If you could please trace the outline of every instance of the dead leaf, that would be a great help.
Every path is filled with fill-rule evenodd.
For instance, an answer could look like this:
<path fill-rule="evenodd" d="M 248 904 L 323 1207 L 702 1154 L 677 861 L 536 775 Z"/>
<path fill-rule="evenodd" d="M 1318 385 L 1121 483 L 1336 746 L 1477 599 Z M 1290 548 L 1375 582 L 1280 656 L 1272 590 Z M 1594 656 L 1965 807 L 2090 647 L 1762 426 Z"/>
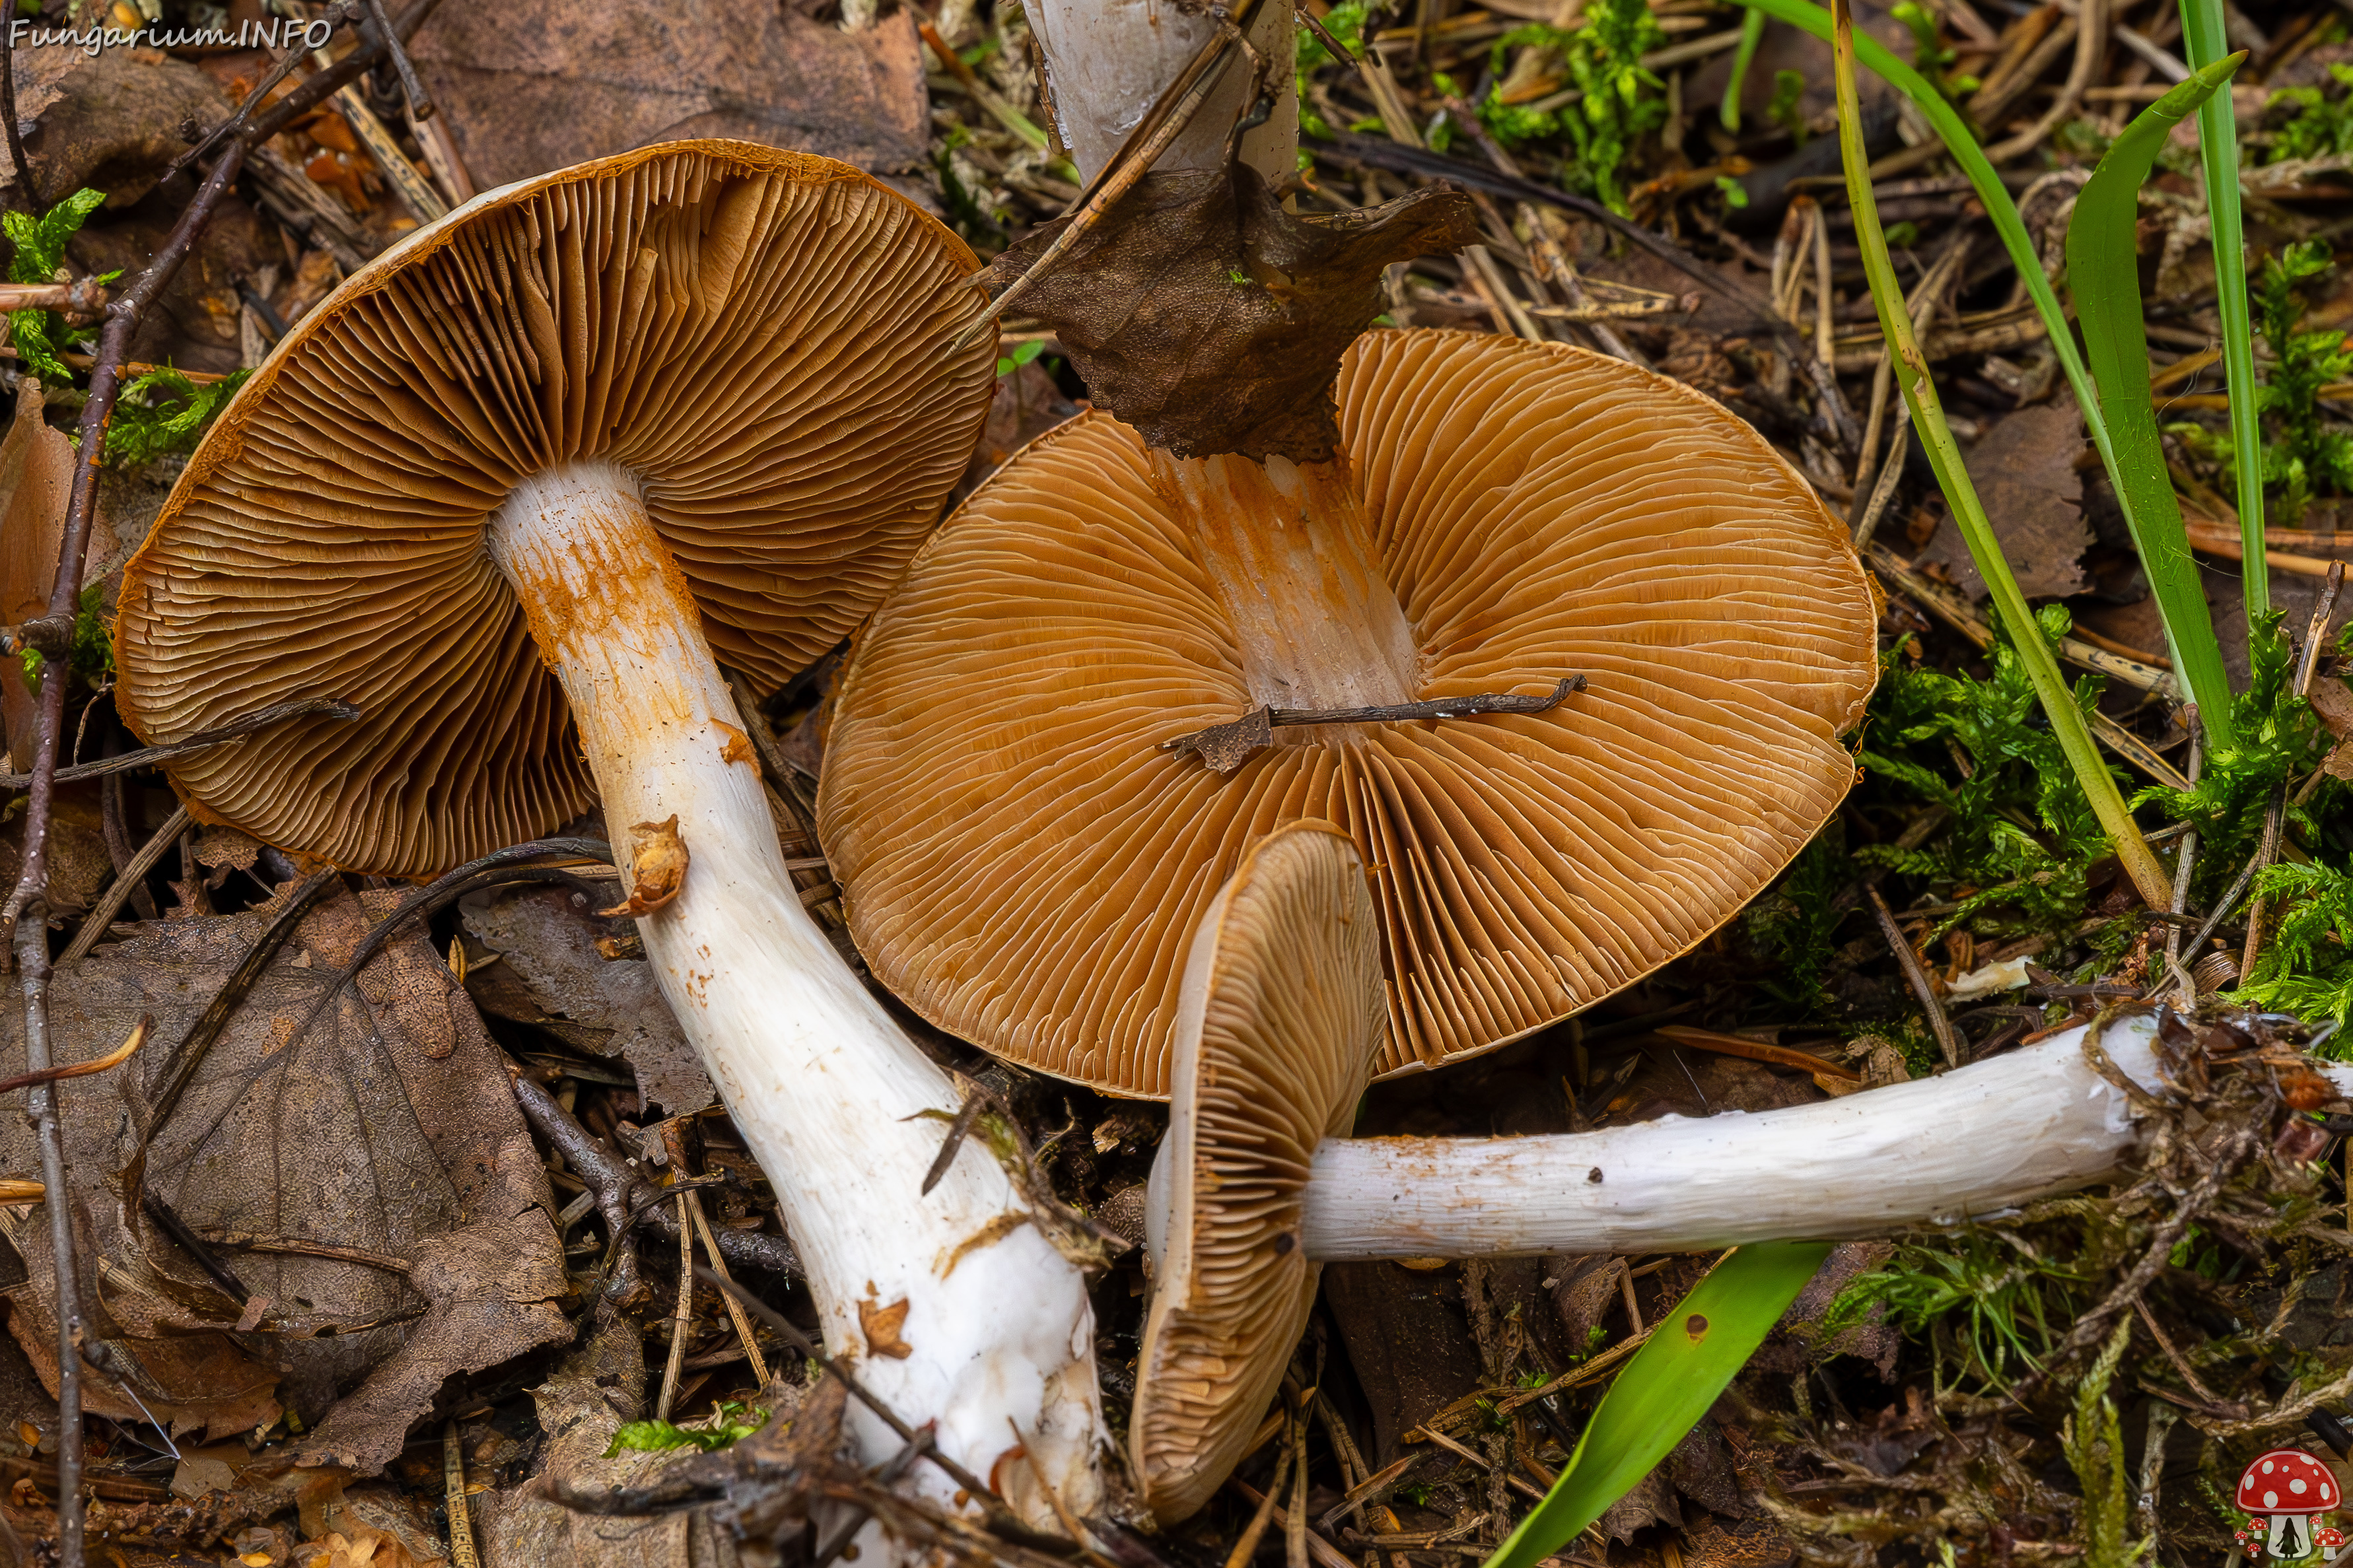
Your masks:
<path fill-rule="evenodd" d="M 661 823 L 639 823 L 633 826 L 630 886 L 628 898 L 622 903 L 597 912 L 605 918 L 640 917 L 666 907 L 679 896 L 691 862 L 690 852 L 679 832 L 677 813 Z"/>
<path fill-rule="evenodd" d="M 347 991 L 300 1040 L 288 1037 L 368 929 L 400 896 L 391 890 L 335 898 L 312 912 L 234 1016 L 148 1153 L 144 1184 L 196 1230 L 288 1237 L 399 1258 L 406 1273 L 336 1258 L 234 1250 L 225 1256 L 248 1289 L 275 1302 L 259 1332 L 235 1334 L 240 1306 L 147 1223 L 128 1224 L 111 1184 L 132 1153 L 172 1058 L 169 1052 L 63 1096 L 76 1215 L 102 1308 L 91 1328 L 134 1364 L 142 1405 L 179 1431 L 200 1426 L 221 1437 L 272 1422 L 282 1401 L 305 1419 L 304 1460 L 369 1472 L 388 1462 L 448 1377 L 501 1363 L 572 1331 L 555 1304 L 566 1289 L 544 1176 L 511 1095 L 501 1055 L 418 933 L 395 939 L 370 971 L 438 974 L 453 1047 L 438 1060 L 410 1033 L 399 998 L 380 1007 Z M 142 1011 L 154 1014 L 159 1041 L 179 1041 L 262 928 L 269 906 L 254 912 L 149 925 L 131 939 L 97 949 L 51 991 L 58 1059 L 84 1060 L 114 1046 Z M 35 1211 L 10 1211 L 29 1278 L 9 1294 L 9 1325 L 46 1381 L 54 1381 L 55 1334 L 47 1225 Z M 119 1384 L 93 1371 L 84 1384 L 90 1407 L 119 1420 L 147 1418 Z M 0 1168 L 29 1168 L 36 1152 L 20 1118 L 0 1124 Z M 21 1017 L 0 1018 L 0 1070 L 22 1070 Z M 298 969 L 290 955 L 307 947 L 324 962 Z"/>
<path fill-rule="evenodd" d="M 747 733 L 740 728 L 722 721 L 712 720 L 713 728 L 720 731 L 723 742 L 721 753 L 723 763 L 742 763 L 757 765 L 755 751 Z"/>
<path fill-rule="evenodd" d="M 16 53 L 16 103 L 31 174 L 50 201 L 85 186 L 107 192 L 111 208 L 129 207 L 153 188 L 163 170 L 187 149 L 183 125 L 213 126 L 233 112 L 227 99 L 198 68 L 150 47 L 111 47 L 92 51 L 63 47 L 24 48 Z M 14 170 L 0 159 L 0 187 L 14 188 Z"/>
<path fill-rule="evenodd" d="M 1711 1519 L 1693 1526 L 1687 1534 L 1683 1555 L 1685 1568 L 1785 1568 L 1795 1557 L 1794 1548 L 1785 1533 L 1768 1520 L 1738 1520 L 1728 1522 Z"/>
<path fill-rule="evenodd" d="M 623 1058 L 634 1071 L 642 1105 L 677 1115 L 701 1110 L 718 1098 L 694 1047 L 686 1039 L 646 963 L 601 957 L 596 943 L 607 936 L 604 921 L 593 920 L 561 889 L 533 889 L 470 897 L 459 907 L 468 932 L 502 956 L 500 964 L 470 967 L 467 987 L 487 1012 L 543 1028 L 587 1054 Z"/>
<path fill-rule="evenodd" d="M 892 1359 L 907 1359 L 914 1348 L 901 1337 L 911 1309 L 911 1302 L 905 1297 L 886 1306 L 880 1304 L 870 1283 L 870 1296 L 857 1303 L 861 1332 L 871 1353 Z"/>
<path fill-rule="evenodd" d="M 1156 172 L 1145 176 L 1026 294 L 1021 309 L 1053 326 L 1097 403 L 1137 428 L 1150 444 L 1185 457 L 1235 452 L 1257 460 L 1278 454 L 1300 462 L 1328 460 L 1339 442 L 1333 387 L 1341 353 L 1384 309 L 1379 281 L 1386 264 L 1424 254 L 1457 251 L 1479 237 L 1470 198 L 1451 187 L 1429 187 L 1381 206 L 1337 215 L 1288 215 L 1256 172 L 1242 164 L 1230 171 Z M 1020 275 L 1067 223 L 1045 224 L 998 258 L 987 273 L 1000 289 Z"/>
<path fill-rule="evenodd" d="M 1673 1491 L 1662 1467 L 1650 1472 L 1606 1510 L 1597 1524 L 1608 1539 L 1621 1543 L 1630 1542 L 1636 1532 L 1658 1523 L 1680 1530 L 1683 1518 Z"/>
<path fill-rule="evenodd" d="M 1323 1288 L 1365 1392 L 1373 1425 L 1375 1468 L 1391 1463 L 1404 1453 L 1402 1435 L 1482 1384 L 1483 1368 L 1464 1312 L 1458 1269 L 1418 1273 L 1388 1262 L 1326 1264 L 1323 1275 Z"/>
<path fill-rule="evenodd" d="M 669 139 L 717 137 L 744 139 L 830 156 L 878 173 L 911 170 L 924 158 L 929 130 L 920 45 L 912 16 L 902 10 L 855 33 L 816 22 L 779 5 L 744 5 L 723 0 L 675 0 L 660 5 L 554 6 L 519 28 L 493 6 L 448 6 L 436 13 L 409 46 L 421 75 L 440 107 L 478 188 L 484 189 Z"/>
<path fill-rule="evenodd" d="M 2068 596 L 2089 587 L 2081 557 L 2094 541 L 2082 507 L 2082 476 L 2072 465 L 2085 443 L 2081 421 L 2072 401 L 2063 395 L 2051 403 L 2021 409 L 1998 421 L 1967 455 L 1967 467 L 2021 590 L 2031 599 Z M 1956 584 L 1973 603 L 1988 593 L 1957 526 L 1940 528 L 1921 559 L 1947 563 Z"/>

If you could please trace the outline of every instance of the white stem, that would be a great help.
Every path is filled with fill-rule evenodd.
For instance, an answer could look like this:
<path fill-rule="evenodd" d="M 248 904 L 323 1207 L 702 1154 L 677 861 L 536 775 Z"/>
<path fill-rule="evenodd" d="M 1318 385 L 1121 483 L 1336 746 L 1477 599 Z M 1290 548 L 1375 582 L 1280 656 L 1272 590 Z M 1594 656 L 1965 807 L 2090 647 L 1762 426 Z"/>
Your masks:
<path fill-rule="evenodd" d="M 913 1116 L 958 1107 L 953 1082 L 918 1049 L 839 958 L 790 883 L 743 723 L 703 638 L 691 590 L 657 535 L 632 476 L 608 464 L 572 464 L 519 485 L 490 523 L 490 553 L 521 596 L 541 650 L 565 691 L 620 859 L 628 861 L 633 826 L 676 818 L 691 860 L 679 898 L 638 921 L 661 988 L 774 1187 L 822 1317 L 827 1345 L 910 1425 L 938 1421 L 938 1447 L 991 1483 L 1038 1529 L 1056 1530 L 1055 1510 L 1037 1489 L 1041 1474 L 1081 1517 L 1102 1509 L 1098 1453 L 1107 1443 L 1092 1368 L 1092 1322 L 1082 1275 L 1033 1226 L 1011 1181 L 975 1137 L 927 1197 L 919 1184 L 941 1145 L 944 1123 Z M 850 1424 L 869 1462 L 895 1453 L 900 1440 L 853 1401 Z M 916 1464 L 908 1484 L 945 1503 L 955 1489 L 935 1466 Z"/>
<path fill-rule="evenodd" d="M 1164 90 L 1218 29 L 1206 6 L 1186 9 L 1172 0 L 1031 0 L 1027 13 L 1045 58 L 1057 124 L 1083 179 L 1092 179 Z M 1293 0 L 1260 0 L 1243 34 L 1266 63 L 1268 85 L 1277 89 L 1271 115 L 1242 138 L 1241 157 L 1272 183 L 1294 174 L 1297 137 Z M 1199 113 L 1154 166 L 1164 171 L 1219 168 L 1229 132 L 1248 107 L 1251 71 L 1246 58 L 1236 57 Z"/>
<path fill-rule="evenodd" d="M 2114 1174 L 2140 1135 L 2128 1099 L 2084 1061 L 2081 1027 L 2019 1051 L 1938 1077 L 1783 1110 L 1662 1120 L 1589 1133 L 1488 1140 L 1398 1138 L 1325 1141 L 1316 1151 L 1304 1208 L 1303 1244 L 1313 1261 L 1702 1250 L 1780 1238 L 1843 1239 L 1981 1215 L 2093 1184 Z M 2111 1024 L 2100 1041 L 2116 1068 L 2144 1087 L 2158 1082 L 2153 1019 L 2142 1016 Z M 2353 1067 L 2330 1069 L 2339 1086 L 2353 1091 Z"/>

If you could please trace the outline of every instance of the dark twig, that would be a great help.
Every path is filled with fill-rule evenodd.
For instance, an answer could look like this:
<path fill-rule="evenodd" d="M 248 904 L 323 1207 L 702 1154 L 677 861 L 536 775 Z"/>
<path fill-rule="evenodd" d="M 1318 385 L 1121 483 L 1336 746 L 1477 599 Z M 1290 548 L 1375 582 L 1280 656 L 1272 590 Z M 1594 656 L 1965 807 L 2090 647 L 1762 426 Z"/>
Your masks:
<path fill-rule="evenodd" d="M 1587 678 L 1581 674 L 1559 680 L 1552 692 L 1544 696 L 1485 693 L 1398 704 L 1339 709 L 1297 710 L 1263 707 L 1237 720 L 1160 742 L 1161 751 L 1194 753 L 1217 773 L 1229 773 L 1252 755 L 1271 745 L 1273 728 L 1325 724 L 1440 720 L 1488 714 L 1536 714 L 1550 710 L 1587 686 Z"/>
<path fill-rule="evenodd" d="M 127 773 L 240 740 L 290 719 L 313 714 L 352 721 L 364 716 L 359 707 L 333 698 L 306 698 L 279 703 L 181 741 L 56 769 L 56 783 L 78 782 Z M 0 774 L 0 790 L 23 790 L 32 783 L 32 774 Z"/>
<path fill-rule="evenodd" d="M 965 1091 L 966 1098 L 948 1128 L 940 1151 L 928 1169 L 919 1190 L 922 1195 L 928 1195 L 951 1167 L 961 1146 L 980 1116 L 990 1103 L 989 1097 L 976 1087 L 968 1085 Z"/>
<path fill-rule="evenodd" d="M 199 1268 L 242 1308 L 251 1300 L 252 1290 L 212 1250 L 160 1196 L 149 1190 L 142 1197 L 142 1209 Z"/>
<path fill-rule="evenodd" d="M 9 926 L 25 999 L 26 1068 L 37 1072 L 53 1066 L 47 995 L 51 969 L 47 947 L 47 851 L 70 668 L 62 654 L 69 642 L 93 518 L 106 430 L 121 387 L 121 369 L 143 313 L 173 279 L 242 166 L 244 147 L 232 144 L 148 265 L 109 308 L 79 426 L 78 458 L 43 630 L 58 635 L 52 644 L 28 626 L 26 639 L 44 653 L 18 879 L 0 913 L 0 922 Z M 82 1420 L 80 1378 L 84 1328 L 55 1085 L 34 1089 L 29 1103 L 46 1185 L 58 1309 L 58 1559 L 63 1568 L 85 1568 L 85 1522 L 81 1482 Z"/>
<path fill-rule="evenodd" d="M 15 180 L 31 213 L 39 214 L 47 205 L 30 170 L 27 155 L 22 141 L 14 79 L 14 29 L 0 29 L 5 36 L 0 37 L 0 116 L 5 116 L 6 139 Z"/>
<path fill-rule="evenodd" d="M 592 1193 L 609 1231 L 628 1226 L 638 1194 L 659 1193 L 565 1110 L 544 1087 L 527 1076 L 515 1075 L 512 1089 L 526 1121 L 554 1150 Z M 786 1237 L 713 1227 L 712 1237 L 731 1268 L 755 1268 L 789 1279 L 804 1277 L 799 1260 Z M 653 1229 L 674 1241 L 674 1216 L 658 1203 L 645 1217 Z M 634 1261 L 623 1264 L 634 1284 Z"/>
<path fill-rule="evenodd" d="M 1877 887 L 1871 887 L 1865 889 L 1875 916 L 1910 985 L 1924 1009 L 1947 1067 L 1960 1067 L 1959 1042 L 1922 964 Z"/>
<path fill-rule="evenodd" d="M 438 5 L 441 0 L 420 0 L 394 23 L 388 39 L 368 16 L 364 0 L 340 0 L 321 19 L 332 22 L 359 21 L 362 46 L 330 68 L 313 72 L 273 105 L 269 94 L 310 52 L 299 42 L 276 64 L 264 82 L 247 97 L 237 114 L 212 129 L 166 172 L 165 179 L 195 162 L 228 138 L 247 150 L 269 140 L 381 63 L 390 41 L 403 41 L 412 37 Z"/>
<path fill-rule="evenodd" d="M 432 118 L 436 112 L 436 105 L 419 79 L 402 42 L 402 38 L 388 16 L 382 0 L 364 0 L 366 13 L 382 42 L 384 50 L 390 58 L 405 94 L 410 117 L 420 123 Z"/>

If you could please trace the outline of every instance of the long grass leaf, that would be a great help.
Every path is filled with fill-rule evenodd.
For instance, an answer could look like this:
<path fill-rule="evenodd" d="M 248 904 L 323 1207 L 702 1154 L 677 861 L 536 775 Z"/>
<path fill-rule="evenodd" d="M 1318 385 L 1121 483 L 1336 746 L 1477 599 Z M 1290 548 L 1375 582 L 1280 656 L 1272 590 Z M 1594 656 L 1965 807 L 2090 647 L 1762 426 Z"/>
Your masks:
<path fill-rule="evenodd" d="M 2230 405 L 2230 427 L 2236 468 L 2236 490 L 2242 541 L 2244 598 L 2250 637 L 2269 605 L 2263 513 L 2263 454 L 2239 184 L 2239 159 L 2233 107 L 2229 91 L 2217 91 L 2199 106 L 2200 140 L 2216 277 L 2217 306 Z M 2192 69 L 2201 69 L 2224 58 L 2228 51 L 2222 0 L 2181 0 L 2184 43 Z"/>
<path fill-rule="evenodd" d="M 1485 1568 L 1531 1568 L 1586 1531 L 1668 1455 L 1715 1402 L 1830 1254 L 1829 1243 L 1782 1242 L 1742 1247 L 1730 1255 L 1663 1317 L 1624 1367 L 1589 1420 L 1570 1459 L 1545 1498 L 1489 1560 Z"/>
<path fill-rule="evenodd" d="M 1853 47 L 1861 62 L 1907 96 L 1936 132 L 1983 205 L 2042 321 L 2052 351 L 2069 384 L 2089 435 L 2120 497 L 2126 492 L 2118 460 L 2083 354 L 2016 204 L 1965 121 L 1934 85 L 1866 34 L 1853 37 Z M 2199 613 L 2178 623 L 2168 612 L 2165 631 L 2179 659 L 2185 647 L 2192 662 L 2203 662 L 2208 648 L 2219 662 L 2219 643 L 2186 552 L 2143 562 L 2153 585 L 2167 573 L 2172 580 L 2158 595 L 2160 610 L 2196 602 Z M 1831 14 L 1808 0 L 1740 0 L 1741 4 L 1798 26 L 1828 43 L 1833 35 Z"/>
<path fill-rule="evenodd" d="M 2233 744 L 2230 686 L 2163 452 L 2151 392 L 2137 244 L 2137 195 L 2171 130 L 2215 94 L 2245 58 L 2242 53 L 2211 63 L 2144 110 L 2115 141 L 2079 195 L 2065 240 L 2069 282 L 2115 459 L 2111 468 L 2120 502 L 2168 633 L 2175 665 L 2212 743 L 2218 750 Z M 2194 622 L 2209 626 L 2204 639 L 2179 635 Z"/>
<path fill-rule="evenodd" d="M 1978 496 L 1945 416 L 1926 359 L 1916 341 L 1877 213 L 1862 133 L 1855 76 L 1857 43 L 1845 0 L 1834 0 L 1833 48 L 1841 153 L 1855 235 L 1894 374 L 1952 516 L 1989 590 L 1989 597 L 2036 691 L 2066 759 L 2133 883 L 2151 908 L 2170 907 L 2171 881 L 2139 832 L 2104 761 L 2036 618 L 2024 599 Z M 2219 666 L 2219 653 L 2200 601 L 2199 616 Z M 2148 396 L 2144 358 L 2140 385 L 2143 397 Z"/>
<path fill-rule="evenodd" d="M 1746 73 L 1762 39 L 1767 17 L 1763 12 L 1752 9 L 1746 15 L 1719 110 L 1720 124 L 1726 132 L 1737 133 L 1741 127 L 1740 105 Z"/>

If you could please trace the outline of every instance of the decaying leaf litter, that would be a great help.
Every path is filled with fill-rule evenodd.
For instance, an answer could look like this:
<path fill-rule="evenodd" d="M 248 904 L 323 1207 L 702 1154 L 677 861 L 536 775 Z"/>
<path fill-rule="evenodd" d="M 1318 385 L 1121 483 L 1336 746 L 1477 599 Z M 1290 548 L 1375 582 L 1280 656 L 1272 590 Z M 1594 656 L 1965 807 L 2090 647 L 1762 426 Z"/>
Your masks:
<path fill-rule="evenodd" d="M 2117 500 L 1982 202 L 1947 161 L 1934 127 L 1872 75 L 1862 78 L 1876 204 L 1941 394 L 2012 571 L 2083 691 L 2128 787 L 2201 782 L 2139 805 L 2159 852 L 2197 844 L 2179 909 L 2154 919 L 2069 776 L 2018 655 L 1997 640 L 1985 584 L 1881 374 L 1880 338 L 1837 163 L 1828 51 L 1779 17 L 1745 44 L 1740 13 L 1683 4 L 1329 9 L 1298 40 L 1301 214 L 1343 214 L 1447 181 L 1471 193 L 1461 253 L 1392 264 L 1370 298 L 1384 324 L 1577 343 L 1717 399 L 1773 443 L 1865 542 L 1885 597 L 1856 784 L 1765 895 L 1685 956 L 1577 1016 L 1439 1075 L 1375 1086 L 1358 1136 L 1546 1134 L 1867 1095 L 2187 980 L 2208 1011 L 2166 1026 L 2178 1098 L 2130 1174 L 1961 1230 L 1841 1245 L 1710 1413 L 1564 1559 L 1658 1563 L 2081 1557 L 2227 1550 L 2239 1461 L 2282 1440 L 2326 1452 L 2348 1365 L 2337 1324 L 2347 1212 L 2326 1120 L 2334 1087 L 2298 1064 L 2314 1035 L 2215 1011 L 2250 972 L 2249 995 L 2315 1026 L 2342 1020 L 2348 971 L 2333 755 L 2350 708 L 2326 601 L 2337 509 L 2340 290 L 2328 249 L 2343 197 L 2344 26 L 2321 8 L 2218 23 L 2248 51 L 2228 96 L 2247 153 L 2242 181 L 2256 359 L 2265 379 L 2259 487 L 2285 642 L 2248 636 L 2209 218 L 2186 126 L 2139 193 L 2137 249 L 2165 455 L 2232 680 L 2242 745 L 2218 752 L 2179 721 L 2170 653 Z M 175 814 L 156 771 L 43 775 L 131 750 L 103 636 L 120 569 L 222 386 L 385 244 L 480 189 L 666 138 L 731 135 L 846 158 L 927 201 L 984 258 L 1017 245 L 1081 194 L 1013 8 L 703 16 L 617 8 L 521 29 L 429 6 L 394 18 L 434 114 L 373 53 L 322 80 L 292 58 L 267 136 L 206 136 L 287 52 L 22 48 L 13 279 L 88 279 L 119 268 L 137 314 L 94 342 L 90 322 L 46 308 L 12 316 L 16 431 L 0 547 L 26 679 L 6 692 L 11 752 L 33 776 L 8 834 L 54 936 L 40 1014 L 62 1061 L 112 1052 L 147 1017 L 131 1064 L 58 1089 L 58 1164 L 75 1200 L 9 1210 L 11 1336 L 22 1352 L 7 1523 L 28 1552 L 58 1534 L 52 1500 L 79 1467 L 90 1498 L 88 1551 L 246 1562 L 718 1561 L 818 1507 L 811 1550 L 839 1549 L 821 1499 L 876 1510 L 952 1555 L 1068 1555 L 1000 1517 L 937 1520 L 842 1466 L 840 1381 L 812 1376 L 772 1312 L 814 1324 L 764 1181 L 645 969 L 586 820 L 538 853 L 478 867 L 338 983 L 368 929 L 402 901 Z M 1235 1478 L 1204 1512 L 1107 1545 L 1179 1560 L 1486 1557 L 1569 1458 L 1597 1401 L 1715 1256 L 1611 1253 L 1326 1265 L 1319 1304 Z M 1980 132 L 2037 252 L 2056 270 L 2089 169 L 2195 57 L 2158 5 L 1980 10 L 1955 3 L 1857 20 Z M 1093 1259 L 1106 1426 L 1125 1432 L 1146 1289 L 1134 1249 L 1164 1114 L 981 1056 L 935 1029 L 926 1047 L 971 1076 L 960 1131 L 1063 1205 L 1062 1245 Z M 814 820 L 839 669 L 822 663 L 773 693 L 743 682 L 788 873 L 839 948 L 855 952 Z M 1068 315 L 1006 321 L 972 482 L 1090 394 Z M 55 1217 L 70 1238 L 86 1437 L 61 1454 Z M 107 468 L 83 469 L 62 440 L 77 409 L 114 407 Z M 326 11 L 330 56 L 378 48 L 369 7 Z M 861 1331 L 883 1357 L 900 1331 L 878 1299 Z M 733 1276 L 751 1304 L 708 1277 L 682 1290 L 682 1258 Z M 13 1139 L 7 1170 L 43 1173 L 31 1131 Z"/>

